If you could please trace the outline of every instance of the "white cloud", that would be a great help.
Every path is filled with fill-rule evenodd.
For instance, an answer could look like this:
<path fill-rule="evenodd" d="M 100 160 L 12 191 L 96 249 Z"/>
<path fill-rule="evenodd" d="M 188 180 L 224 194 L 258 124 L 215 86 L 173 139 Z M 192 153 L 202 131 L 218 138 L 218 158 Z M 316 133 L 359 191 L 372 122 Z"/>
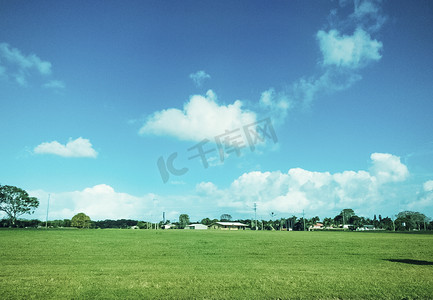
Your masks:
<path fill-rule="evenodd" d="M 39 58 L 38 56 L 34 54 L 24 55 L 19 49 L 11 47 L 8 43 L 0 43 L 0 79 L 7 80 L 12 80 L 21 86 L 27 86 L 31 76 L 36 75 L 42 75 L 45 81 L 52 73 L 52 64 Z M 65 84 L 61 81 L 57 80 L 51 80 L 41 85 L 45 88 L 60 89 L 65 88 Z"/>
<path fill-rule="evenodd" d="M 65 87 L 65 86 L 64 82 L 57 80 L 52 80 L 44 84 L 43 85 L 44 88 L 55 89 L 64 89 Z"/>
<path fill-rule="evenodd" d="M 88 215 L 92 220 L 113 219 L 129 218 L 144 219 L 144 215 L 152 206 L 154 196 L 152 193 L 142 197 L 133 196 L 129 194 L 116 192 L 111 186 L 104 184 L 101 184 L 78 191 L 55 193 L 50 193 L 49 220 L 66 218 L 70 219 L 76 214 L 82 212 Z M 35 213 L 35 217 L 45 219 L 44 211 L 46 211 L 46 200 L 48 197 L 48 193 L 44 191 L 38 190 L 36 191 L 29 191 L 29 194 L 38 198 L 41 203 L 41 205 Z"/>
<path fill-rule="evenodd" d="M 323 72 L 309 77 L 305 76 L 295 81 L 285 91 L 276 92 L 273 88 L 263 92 L 259 103 L 261 107 L 270 110 L 275 120 L 283 122 L 289 110 L 299 104 L 308 108 L 319 95 L 330 94 L 347 89 L 362 78 L 358 71 L 369 64 L 381 59 L 382 42 L 375 40 L 369 34 L 379 29 L 386 19 L 380 13 L 380 6 L 374 1 L 354 1 L 353 13 L 343 20 L 338 20 L 336 9 L 332 10 L 330 16 L 330 25 L 332 29 L 328 31 L 318 30 L 316 36 L 322 55 L 321 64 Z M 341 31 L 354 27 L 353 35 L 343 35 Z M 347 6 L 350 1 L 341 1 L 340 6 Z"/>
<path fill-rule="evenodd" d="M 37 218 L 42 221 L 46 219 L 48 193 L 50 195 L 49 216 L 49 220 L 62 219 L 70 219 L 76 214 L 82 212 L 86 214 L 93 220 L 116 219 L 130 219 L 157 222 L 161 221 L 163 212 L 165 212 L 166 219 L 173 221 L 177 221 L 180 214 L 185 213 L 189 214 L 192 220 L 198 220 L 203 217 L 203 211 L 208 211 L 212 203 L 206 202 L 202 202 L 199 197 L 192 195 L 184 196 L 178 195 L 166 196 L 149 193 L 141 196 L 137 196 L 122 192 L 116 191 L 112 186 L 105 184 L 99 184 L 94 186 L 85 188 L 81 190 L 60 192 L 49 192 L 41 190 L 28 191 L 30 195 L 39 199 L 40 205 L 35 211 L 34 215 L 24 217 Z"/>
<path fill-rule="evenodd" d="M 0 60 L 1 66 L 3 70 L 3 74 L 11 77 L 20 85 L 24 86 L 27 84 L 27 80 L 30 71 L 34 71 L 42 75 L 50 75 L 52 71 L 51 68 L 52 66 L 50 62 L 41 60 L 39 57 L 34 54 L 26 55 L 22 54 L 20 50 L 12 47 L 6 43 L 0 43 Z"/>
<path fill-rule="evenodd" d="M 217 217 L 222 213 L 228 211 L 233 214 L 242 214 L 251 216 L 253 205 L 257 203 L 259 217 L 269 218 L 269 212 L 275 212 L 283 217 L 301 213 L 304 209 L 308 215 L 333 216 L 344 208 L 351 208 L 361 215 L 378 213 L 378 208 L 398 202 L 395 195 L 388 193 L 389 188 L 396 189 L 408 175 L 406 166 L 402 164 L 397 156 L 383 153 L 371 154 L 372 164 L 370 171 L 345 171 L 336 173 L 311 171 L 300 168 L 293 168 L 285 172 L 278 171 L 266 172 L 255 171 L 242 174 L 223 190 L 211 182 L 202 182 L 196 185 L 195 193 L 187 195 L 164 195 L 147 194 L 143 196 L 136 196 L 125 193 L 116 192 L 114 188 L 104 183 L 78 191 L 57 193 L 51 193 L 49 219 L 70 218 L 78 212 L 83 212 L 89 215 L 93 220 L 126 218 L 142 220 L 161 220 L 162 212 L 166 212 L 167 219 L 176 220 L 180 213 L 188 213 L 193 221 L 206 217 Z M 418 200 L 408 205 L 408 209 L 431 207 L 433 203 L 433 179 L 424 183 L 424 192 L 420 194 Z M 29 191 L 30 195 L 40 198 L 41 204 L 33 217 L 43 220 L 45 216 L 48 191 Z"/>
<path fill-rule="evenodd" d="M 318 78 L 316 77 L 306 78 L 302 78 L 292 84 L 290 91 L 291 99 L 295 100 L 298 103 L 303 103 L 304 106 L 309 106 L 318 95 L 325 94 L 330 94 L 347 89 L 363 78 L 359 75 L 351 72 L 346 72 L 342 70 L 328 70 Z"/>
<path fill-rule="evenodd" d="M 189 76 L 194 82 L 197 87 L 201 87 L 203 83 L 206 79 L 210 79 L 212 77 L 204 71 L 202 70 L 199 71 L 195 72 L 196 73 L 191 73 Z"/>
<path fill-rule="evenodd" d="M 370 156 L 373 163 L 372 167 L 369 172 L 374 175 L 380 183 L 394 182 L 398 182 L 406 180 L 409 176 L 409 172 L 406 165 L 402 164 L 399 157 L 395 156 L 391 154 L 383 153 L 374 153 Z"/>
<path fill-rule="evenodd" d="M 84 139 L 80 137 L 74 140 L 70 139 L 66 145 L 61 144 L 56 141 L 49 142 L 45 142 L 39 145 L 34 148 L 34 153 L 39 154 L 51 154 L 58 155 L 64 157 L 87 157 L 96 158 L 98 154 L 92 147 L 92 145 L 88 139 Z"/>
<path fill-rule="evenodd" d="M 366 65 L 371 62 L 380 60 L 381 56 L 380 52 L 382 48 L 382 42 L 372 39 L 368 33 L 362 29 L 358 28 L 352 36 L 345 35 L 341 35 L 339 31 L 335 29 L 333 29 L 328 32 L 321 30 L 316 34 L 319 41 L 320 49 L 323 56 L 323 65 L 334 65 L 340 67 L 346 67 L 354 69 L 357 69 Z"/>
<path fill-rule="evenodd" d="M 348 18 L 359 24 L 357 25 L 365 29 L 370 32 L 374 32 L 378 30 L 383 26 L 387 19 L 387 16 L 383 15 L 381 12 L 380 0 L 354 0 L 354 13 Z"/>
<path fill-rule="evenodd" d="M 197 95 L 192 96 L 189 101 L 184 106 L 183 110 L 172 108 L 156 112 L 150 116 L 138 133 L 143 134 L 166 135 L 175 137 L 182 140 L 200 141 L 206 138 L 211 139 L 218 135 L 222 134 L 227 130 L 231 130 L 238 129 L 245 125 L 252 123 L 256 121 L 256 115 L 254 112 L 242 109 L 243 104 L 239 99 L 232 104 L 226 105 L 219 105 L 216 96 L 212 90 L 209 90 L 205 96 Z"/>
<path fill-rule="evenodd" d="M 433 180 L 428 180 L 430 181 L 425 182 L 423 186 L 425 192 L 432 192 L 433 190 Z"/>
<path fill-rule="evenodd" d="M 416 200 L 411 202 L 407 205 L 407 210 L 425 211 L 427 207 L 428 208 L 433 208 L 433 180 L 427 180 L 423 185 L 423 191 L 419 192 L 418 196 Z"/>
<path fill-rule="evenodd" d="M 260 106 L 271 113 L 273 121 L 276 123 L 280 123 L 283 121 L 292 105 L 289 98 L 287 94 L 282 92 L 278 93 L 272 88 L 262 92 L 259 102 Z"/>
<path fill-rule="evenodd" d="M 220 189 L 212 183 L 208 182 L 197 185 L 197 189 L 203 197 L 216 200 L 223 207 L 231 207 L 239 212 L 251 211 L 253 204 L 257 202 L 262 212 L 266 214 L 273 211 L 285 214 L 300 213 L 304 209 L 311 214 L 328 215 L 345 208 L 350 207 L 361 212 L 371 210 L 385 200 L 381 192 L 384 184 L 388 184 L 400 182 L 408 177 L 408 172 L 406 166 L 400 162 L 399 157 L 389 154 L 375 153 L 371 155 L 372 167 L 370 171 L 346 171 L 332 174 L 328 172 L 313 172 L 299 168 L 289 169 L 286 174 L 280 171 L 268 172 L 253 172 L 245 173 L 231 183 L 228 189 Z"/>

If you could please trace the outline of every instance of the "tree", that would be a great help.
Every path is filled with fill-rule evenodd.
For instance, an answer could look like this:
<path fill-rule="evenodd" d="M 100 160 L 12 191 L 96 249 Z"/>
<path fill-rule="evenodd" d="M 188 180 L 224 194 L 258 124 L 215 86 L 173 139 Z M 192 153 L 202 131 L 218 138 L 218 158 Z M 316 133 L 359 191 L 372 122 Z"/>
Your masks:
<path fill-rule="evenodd" d="M 208 226 L 212 225 L 212 220 L 209 219 L 209 218 L 205 218 L 201 220 L 201 224 L 203 224 Z"/>
<path fill-rule="evenodd" d="M 404 229 L 411 230 L 416 229 L 420 230 L 422 226 L 424 227 L 426 222 L 430 221 L 429 220 L 424 214 L 418 212 L 408 211 L 403 211 L 398 214 L 397 217 L 396 223 L 402 224 L 401 225 L 399 230 L 406 230 Z"/>
<path fill-rule="evenodd" d="M 83 228 L 88 228 L 90 227 L 91 221 L 90 217 L 83 213 L 78 213 L 73 217 L 71 221 L 71 225 L 72 227 Z"/>
<path fill-rule="evenodd" d="M 230 221 L 232 220 L 232 216 L 229 214 L 222 214 L 220 217 L 220 221 Z"/>
<path fill-rule="evenodd" d="M 179 217 L 179 224 L 181 229 L 185 228 L 188 224 L 189 226 L 190 221 L 189 216 L 188 214 L 181 214 Z"/>
<path fill-rule="evenodd" d="M 4 186 L 0 185 L 0 211 L 4 211 L 8 216 L 13 226 L 15 226 L 16 222 L 18 216 L 29 213 L 31 215 L 39 205 L 39 200 L 35 197 L 30 197 L 26 191 L 17 187 L 13 186 L 5 185 Z"/>
<path fill-rule="evenodd" d="M 333 219 L 329 217 L 325 218 L 323 220 L 323 225 L 326 227 L 331 227 L 332 224 L 333 226 Z"/>
<path fill-rule="evenodd" d="M 343 220 L 343 226 L 346 223 L 348 223 L 348 220 L 353 216 L 355 216 L 355 213 L 353 209 L 343 209 L 340 214 L 342 216 Z"/>

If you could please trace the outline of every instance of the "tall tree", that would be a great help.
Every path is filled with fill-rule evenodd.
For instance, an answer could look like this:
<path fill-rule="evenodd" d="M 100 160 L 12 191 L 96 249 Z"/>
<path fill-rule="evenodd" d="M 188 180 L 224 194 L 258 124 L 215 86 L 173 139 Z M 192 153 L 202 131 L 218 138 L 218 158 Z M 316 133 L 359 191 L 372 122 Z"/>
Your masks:
<path fill-rule="evenodd" d="M 15 226 L 16 222 L 18 216 L 25 214 L 32 214 L 39 205 L 39 200 L 35 197 L 30 197 L 26 191 L 17 187 L 13 186 L 5 185 L 4 186 L 0 185 L 0 210 L 5 212 L 8 216 L 13 226 Z"/>
<path fill-rule="evenodd" d="M 185 228 L 190 222 L 190 219 L 188 214 L 181 214 L 179 217 L 179 224 L 181 229 Z"/>
<path fill-rule="evenodd" d="M 341 217 L 342 215 L 343 221 L 343 226 L 346 223 L 348 223 L 348 221 L 351 217 L 355 215 L 355 213 L 353 209 L 347 208 L 349 209 L 343 209 L 340 213 Z"/>
<path fill-rule="evenodd" d="M 230 221 L 232 220 L 232 216 L 229 214 L 222 214 L 220 217 L 220 221 Z"/>
<path fill-rule="evenodd" d="M 430 220 L 423 214 L 418 212 L 408 211 L 402 211 L 404 212 L 400 212 L 397 216 L 397 220 L 396 221 L 400 223 L 405 224 L 403 227 L 409 230 L 417 229 L 419 230 Z"/>
<path fill-rule="evenodd" d="M 77 213 L 71 220 L 71 226 L 79 228 L 89 228 L 91 223 L 91 221 L 90 217 L 83 213 Z"/>

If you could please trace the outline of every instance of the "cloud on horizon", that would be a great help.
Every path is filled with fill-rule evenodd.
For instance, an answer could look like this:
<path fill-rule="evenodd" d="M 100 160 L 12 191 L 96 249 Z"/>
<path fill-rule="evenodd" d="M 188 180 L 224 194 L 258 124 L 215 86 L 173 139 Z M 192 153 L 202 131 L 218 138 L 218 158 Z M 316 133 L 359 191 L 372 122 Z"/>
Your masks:
<path fill-rule="evenodd" d="M 80 137 L 74 140 L 71 139 L 64 145 L 56 141 L 49 142 L 45 142 L 39 145 L 34 148 L 34 154 L 51 154 L 60 156 L 65 157 L 83 157 L 96 158 L 98 154 L 92 147 L 92 145 L 88 139 L 84 139 Z"/>
<path fill-rule="evenodd" d="M 211 182 L 202 182 L 196 185 L 195 192 L 184 195 L 160 195 L 150 194 L 139 196 L 116 192 L 112 186 L 101 184 L 78 191 L 57 193 L 51 193 L 50 210 L 49 219 L 72 218 L 76 213 L 83 212 L 87 214 L 94 220 L 127 218 L 143 220 L 159 219 L 164 210 L 168 219 L 177 220 L 180 213 L 186 213 L 196 220 L 207 217 L 218 217 L 221 212 L 229 212 L 234 215 L 251 216 L 253 204 L 257 203 L 260 216 L 267 218 L 272 211 L 282 216 L 299 215 L 304 209 L 308 216 L 318 215 L 322 217 L 333 216 L 345 208 L 353 208 L 359 215 L 369 216 L 375 213 L 382 213 L 383 204 L 399 203 L 398 196 L 386 193 L 388 187 L 402 187 L 401 183 L 409 179 L 409 172 L 398 156 L 386 153 L 372 153 L 370 170 L 346 171 L 336 173 L 311 171 L 300 168 L 293 168 L 285 172 L 279 170 L 264 172 L 256 171 L 245 173 L 233 180 L 227 188 L 220 188 Z M 433 179 L 424 183 L 423 192 L 410 203 L 407 207 L 420 209 L 432 206 L 433 194 Z M 42 204 L 34 216 L 43 219 L 46 211 L 46 205 L 43 199 L 47 199 L 49 192 L 38 190 L 28 192 L 32 196 L 38 197 Z"/>
<path fill-rule="evenodd" d="M 322 216 L 349 207 L 362 213 L 368 212 L 385 200 L 382 194 L 382 189 L 388 184 L 392 184 L 404 181 L 408 178 L 409 172 L 406 166 L 400 162 L 400 158 L 391 154 L 381 153 L 372 153 L 371 158 L 371 167 L 369 171 L 344 171 L 340 173 L 316 172 L 305 170 L 301 168 L 293 168 L 284 173 L 280 171 L 264 172 L 256 171 L 245 173 L 231 183 L 230 187 L 226 189 L 220 189 L 211 182 L 203 182 L 197 185 L 196 189 L 198 194 L 218 202 L 220 206 L 229 207 L 238 212 L 248 212 L 255 202 L 266 215 L 272 211 L 287 215 L 300 213 L 304 210 L 311 214 Z"/>

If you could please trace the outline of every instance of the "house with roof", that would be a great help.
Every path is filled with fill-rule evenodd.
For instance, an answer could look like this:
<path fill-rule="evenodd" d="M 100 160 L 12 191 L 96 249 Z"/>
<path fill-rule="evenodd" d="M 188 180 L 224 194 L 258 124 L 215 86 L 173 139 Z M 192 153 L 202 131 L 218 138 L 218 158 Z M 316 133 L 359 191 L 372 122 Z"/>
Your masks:
<path fill-rule="evenodd" d="M 317 223 L 313 225 L 308 228 L 310 231 L 317 230 L 323 230 L 324 228 L 324 227 L 323 223 Z"/>
<path fill-rule="evenodd" d="M 185 229 L 191 229 L 204 230 L 208 229 L 208 226 L 202 224 L 196 223 L 198 224 L 192 224 L 185 226 Z"/>
<path fill-rule="evenodd" d="M 215 229 L 226 230 L 246 230 L 244 229 L 248 227 L 248 225 L 238 222 L 217 222 L 211 227 Z"/>

